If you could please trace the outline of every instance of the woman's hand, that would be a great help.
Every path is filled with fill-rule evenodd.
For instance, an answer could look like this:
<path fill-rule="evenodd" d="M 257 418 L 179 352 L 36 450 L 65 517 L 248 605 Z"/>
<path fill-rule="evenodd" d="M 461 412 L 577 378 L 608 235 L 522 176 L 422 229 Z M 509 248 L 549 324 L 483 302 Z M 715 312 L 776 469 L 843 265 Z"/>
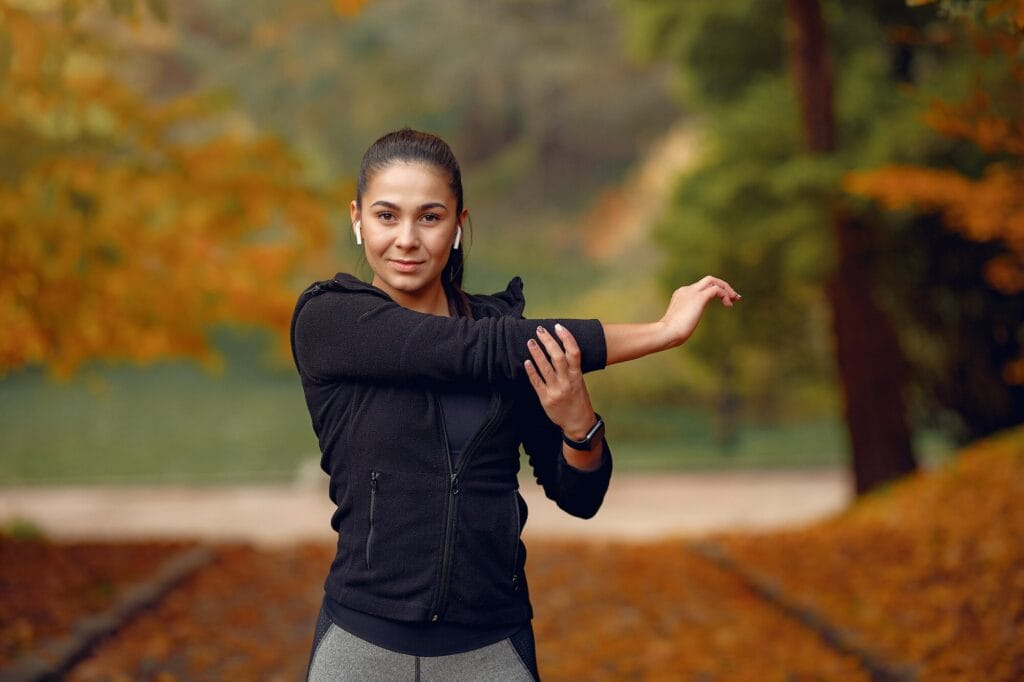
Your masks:
<path fill-rule="evenodd" d="M 596 419 L 580 367 L 580 350 L 569 330 L 556 323 L 555 330 L 562 345 L 541 325 L 536 331 L 541 344 L 531 338 L 528 343 L 528 348 L 533 360 L 526 360 L 524 364 L 530 382 L 536 392 L 549 419 L 561 428 L 571 439 L 582 440 Z"/>
<path fill-rule="evenodd" d="M 714 298 L 720 298 L 726 307 L 731 307 L 741 297 L 726 281 L 711 275 L 707 275 L 691 285 L 680 287 L 673 292 L 667 310 L 658 324 L 662 325 L 668 342 L 672 347 L 680 345 L 690 337 L 696 328 L 707 304 Z"/>
<path fill-rule="evenodd" d="M 714 298 L 721 298 L 725 307 L 733 307 L 734 302 L 742 297 L 724 280 L 709 275 L 690 285 L 678 288 L 673 293 L 664 316 L 658 322 L 644 323 L 602 323 L 606 341 L 606 365 L 624 362 L 680 346 L 692 335 L 708 303 Z"/>

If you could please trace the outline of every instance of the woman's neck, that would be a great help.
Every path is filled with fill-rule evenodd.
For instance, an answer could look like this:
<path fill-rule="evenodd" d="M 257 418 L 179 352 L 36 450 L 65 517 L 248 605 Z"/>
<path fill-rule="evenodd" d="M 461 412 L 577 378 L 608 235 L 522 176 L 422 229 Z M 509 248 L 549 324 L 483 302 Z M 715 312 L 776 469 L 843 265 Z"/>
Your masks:
<path fill-rule="evenodd" d="M 397 303 L 406 308 L 419 312 L 446 317 L 450 316 L 448 300 L 440 280 L 436 280 L 434 284 L 422 290 L 415 292 L 408 292 L 394 289 L 375 276 L 371 282 L 372 285 L 384 291 Z"/>

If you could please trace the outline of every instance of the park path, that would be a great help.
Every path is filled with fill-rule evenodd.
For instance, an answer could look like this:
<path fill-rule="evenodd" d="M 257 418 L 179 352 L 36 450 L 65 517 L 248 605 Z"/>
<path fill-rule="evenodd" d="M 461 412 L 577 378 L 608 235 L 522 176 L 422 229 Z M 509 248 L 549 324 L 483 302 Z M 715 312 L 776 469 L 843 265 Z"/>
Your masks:
<path fill-rule="evenodd" d="M 194 538 L 211 541 L 244 541 L 266 546 L 333 540 L 329 522 L 333 507 L 326 494 L 326 476 L 291 485 L 24 487 L 0 489 L 0 520 L 16 517 L 26 518 L 54 538 Z M 752 471 L 613 475 L 603 506 L 595 517 L 586 521 L 567 515 L 544 497 L 542 489 L 531 479 L 522 478 L 520 491 L 530 508 L 524 537 L 646 541 L 679 535 L 692 535 L 727 529 L 774 529 L 812 522 L 843 509 L 851 501 L 851 486 L 845 469 L 800 471 Z"/>
<path fill-rule="evenodd" d="M 809 523 L 842 510 L 850 500 L 849 478 L 842 470 L 615 475 L 598 516 L 584 521 L 561 512 L 531 479 L 523 479 L 521 490 L 530 508 L 526 532 L 540 667 L 547 680 L 602 679 L 690 679 L 743 680 L 766 672 L 824 680 L 869 680 L 859 661 L 836 649 L 753 592 L 743 580 L 695 553 L 687 541 L 719 530 L 784 528 Z M 305 664 L 323 578 L 333 554 L 333 538 L 328 522 L 332 509 L 321 478 L 295 485 L 211 487 L 101 487 L 0 489 L 0 518 L 23 516 L 54 537 L 157 538 L 187 537 L 206 541 L 215 557 L 149 609 L 139 613 L 70 670 L 65 678 L 76 682 L 120 680 L 298 679 Z M 766 632 L 781 646 L 763 647 Z"/>
<path fill-rule="evenodd" d="M 725 682 L 773 679 L 866 682 L 872 678 L 856 658 L 831 647 L 818 635 L 761 598 L 736 576 L 701 558 L 678 539 L 644 544 L 601 541 L 539 540 L 530 543 L 528 570 L 539 666 L 545 682 L 571 682 L 579 680 L 699 680 Z M 62 678 L 71 682 L 260 680 L 270 682 L 303 679 L 324 575 L 334 548 L 321 543 L 275 547 L 217 544 L 215 559 L 92 651 Z"/>

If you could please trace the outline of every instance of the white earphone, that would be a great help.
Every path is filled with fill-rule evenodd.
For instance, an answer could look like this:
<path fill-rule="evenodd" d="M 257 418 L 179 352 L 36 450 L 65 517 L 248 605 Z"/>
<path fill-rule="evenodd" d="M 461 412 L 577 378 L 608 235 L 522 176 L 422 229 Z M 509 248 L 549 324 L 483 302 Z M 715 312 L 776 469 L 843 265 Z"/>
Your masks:
<path fill-rule="evenodd" d="M 457 232 L 456 237 L 454 243 L 453 249 L 458 250 L 462 235 L 462 228 L 460 223 L 457 227 Z"/>
<path fill-rule="evenodd" d="M 361 220 L 356 220 L 354 224 L 357 245 L 362 245 L 361 232 Z"/>

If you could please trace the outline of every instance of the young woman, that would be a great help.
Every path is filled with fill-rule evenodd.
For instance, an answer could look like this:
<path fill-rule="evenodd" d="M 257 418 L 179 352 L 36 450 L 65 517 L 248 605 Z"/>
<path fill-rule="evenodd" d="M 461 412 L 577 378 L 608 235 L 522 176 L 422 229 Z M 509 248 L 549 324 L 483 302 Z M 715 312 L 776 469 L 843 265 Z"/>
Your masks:
<path fill-rule="evenodd" d="M 599 509 L 610 480 L 612 460 L 601 417 L 593 410 L 583 374 L 682 344 L 694 330 L 706 305 L 716 297 L 729 307 L 740 297 L 725 280 L 709 276 L 675 291 L 661 320 L 647 324 L 608 324 L 595 319 L 523 319 L 522 281 L 515 276 L 504 291 L 489 296 L 462 291 L 463 233 L 467 217 L 459 166 L 448 145 L 433 135 L 405 129 L 381 137 L 365 153 L 350 210 L 354 234 L 374 274 L 369 284 L 345 272 L 313 284 L 300 294 L 292 320 L 292 348 L 336 509 L 330 523 L 338 535 L 336 556 L 329 569 L 307 670 L 307 680 L 538 680 L 522 532 L 528 510 L 517 489 L 520 444 L 544 493 L 566 512 L 587 519 Z"/>

